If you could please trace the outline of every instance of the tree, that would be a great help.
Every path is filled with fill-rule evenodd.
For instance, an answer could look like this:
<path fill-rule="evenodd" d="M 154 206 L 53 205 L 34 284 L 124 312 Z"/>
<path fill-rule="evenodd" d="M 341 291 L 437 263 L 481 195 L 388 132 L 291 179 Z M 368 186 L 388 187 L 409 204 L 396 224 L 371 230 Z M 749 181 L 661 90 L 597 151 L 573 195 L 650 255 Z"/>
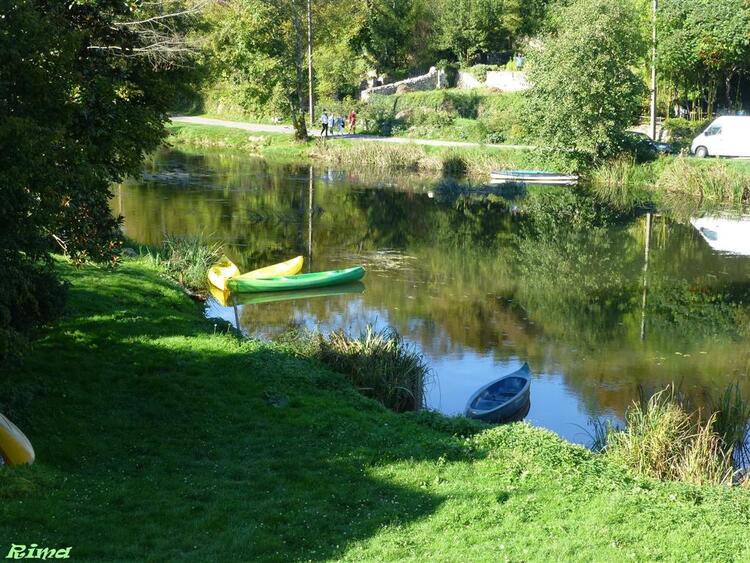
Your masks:
<path fill-rule="evenodd" d="M 517 23 L 514 17 L 504 18 L 503 6 L 505 0 L 456 0 L 443 4 L 440 22 L 440 47 L 449 51 L 465 66 L 469 66 L 480 53 L 502 50 L 506 45 L 509 34 L 503 25 L 506 21 L 516 28 Z"/>
<path fill-rule="evenodd" d="M 659 70 L 662 76 L 671 82 L 684 99 L 692 92 L 703 99 L 709 114 L 713 112 L 719 93 L 723 89 L 726 107 L 732 108 L 740 91 L 739 80 L 750 72 L 750 4 L 743 0 L 695 0 L 689 3 L 678 0 L 663 0 L 659 7 L 658 28 L 659 34 L 658 54 Z M 732 86 L 737 79 L 737 87 Z"/>
<path fill-rule="evenodd" d="M 161 3 L 150 3 L 148 13 L 135 9 L 128 3 L 111 0 L 70 0 L 66 2 L 43 0 L 18 0 L 3 7 L 0 22 L 0 147 L 0 275 L 0 361 L 7 357 L 24 330 L 50 317 L 62 304 L 60 288 L 49 265 L 52 250 L 62 250 L 78 262 L 89 259 L 102 262 L 115 261 L 120 243 L 119 219 L 112 216 L 109 205 L 111 183 L 139 171 L 143 154 L 161 143 L 166 112 L 175 89 L 166 72 L 188 48 L 179 45 L 175 35 L 167 44 L 147 32 L 147 19 L 169 15 L 159 10 Z"/>
<path fill-rule="evenodd" d="M 529 69 L 529 79 L 533 86 L 529 93 L 527 107 L 531 131 L 543 145 L 562 151 L 574 150 L 572 154 L 590 161 L 613 154 L 617 150 L 624 131 L 639 116 L 645 89 L 643 82 L 633 71 L 645 52 L 645 42 L 639 30 L 637 13 L 629 2 L 621 0 L 576 0 L 558 14 L 559 27 L 545 38 L 540 49 L 533 54 Z"/>
<path fill-rule="evenodd" d="M 297 139 L 306 139 L 307 133 L 302 109 L 305 105 L 306 85 L 305 55 L 306 51 L 306 0 L 232 0 L 217 4 L 209 13 L 207 18 L 211 29 L 208 34 L 205 51 L 206 63 L 212 75 L 212 80 L 225 83 L 238 95 L 240 104 L 244 109 L 254 113 L 263 113 L 268 108 L 284 113 L 291 118 Z"/>

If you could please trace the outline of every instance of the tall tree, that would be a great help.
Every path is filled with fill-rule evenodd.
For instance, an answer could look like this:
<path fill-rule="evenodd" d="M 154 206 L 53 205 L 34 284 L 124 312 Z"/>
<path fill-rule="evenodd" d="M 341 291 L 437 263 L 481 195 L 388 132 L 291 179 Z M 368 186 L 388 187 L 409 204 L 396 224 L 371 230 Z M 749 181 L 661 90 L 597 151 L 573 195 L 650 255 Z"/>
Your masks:
<path fill-rule="evenodd" d="M 207 61 L 213 80 L 223 81 L 239 92 L 240 102 L 246 110 L 260 112 L 272 108 L 289 116 L 294 126 L 296 138 L 306 138 L 307 134 L 303 112 L 307 92 L 305 59 L 306 47 L 306 0 L 229 0 L 218 4 L 210 11 L 207 19 L 211 28 L 205 50 Z"/>
<path fill-rule="evenodd" d="M 531 129 L 543 145 L 566 151 L 573 149 L 580 156 L 590 160 L 609 155 L 616 151 L 624 131 L 639 116 L 645 88 L 643 81 L 633 71 L 642 58 L 645 50 L 645 42 L 639 29 L 637 12 L 629 0 L 576 0 L 558 14 L 559 27 L 544 39 L 541 48 L 534 53 L 529 68 L 529 79 L 533 85 L 529 93 L 527 108 Z"/>
<path fill-rule="evenodd" d="M 110 184 L 130 174 L 138 173 L 144 152 L 154 149 L 163 139 L 163 127 L 174 90 L 164 69 L 174 65 L 188 48 L 160 2 L 150 4 L 147 12 L 128 3 L 112 0 L 17 0 L 0 7 L 0 210 L 0 281 L 4 289 L 0 296 L 0 362 L 21 330 L 49 315 L 57 290 L 52 274 L 43 267 L 54 249 L 65 251 L 76 260 L 113 261 L 119 246 L 119 222 L 109 210 Z M 161 18 L 159 30 L 152 29 L 153 18 Z M 190 6 L 183 6 L 179 12 L 191 12 Z"/>

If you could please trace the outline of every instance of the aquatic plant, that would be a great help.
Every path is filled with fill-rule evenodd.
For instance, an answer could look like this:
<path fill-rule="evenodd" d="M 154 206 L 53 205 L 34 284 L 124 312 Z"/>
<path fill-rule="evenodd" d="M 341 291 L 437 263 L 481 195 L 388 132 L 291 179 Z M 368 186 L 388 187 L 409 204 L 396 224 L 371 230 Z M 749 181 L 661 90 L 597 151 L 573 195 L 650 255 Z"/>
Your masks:
<path fill-rule="evenodd" d="M 718 395 L 713 397 L 710 401 L 710 407 L 715 413 L 714 429 L 720 437 L 725 451 L 733 450 L 737 465 L 746 466 L 750 460 L 750 445 L 747 440 L 748 423 L 750 419 L 750 401 L 743 395 L 739 384 L 735 382 Z"/>
<path fill-rule="evenodd" d="M 737 203 L 750 201 L 750 174 L 736 166 L 732 166 L 722 161 L 705 162 L 689 160 L 683 157 L 678 157 L 668 164 L 656 178 L 655 188 L 668 194 L 678 194 L 690 196 L 705 201 L 711 201 L 727 203 Z"/>
<path fill-rule="evenodd" d="M 733 476 L 731 447 L 726 449 L 721 437 L 715 429 L 717 416 L 713 414 L 704 422 L 698 414 L 691 414 L 684 406 L 673 384 L 650 396 L 647 400 L 634 402 L 626 413 L 626 427 L 621 431 L 608 433 L 607 455 L 634 469 L 637 473 L 658 479 L 679 481 L 701 484 L 713 483 L 717 484 L 730 483 Z"/>
<path fill-rule="evenodd" d="M 222 247 L 220 243 L 210 241 L 204 234 L 190 236 L 173 236 L 169 235 L 164 238 L 162 248 L 157 251 L 149 250 L 147 255 L 155 265 L 163 270 L 185 287 L 194 290 L 205 290 L 207 286 L 207 269 L 220 258 L 222 253 Z"/>
<path fill-rule="evenodd" d="M 422 354 L 413 346 L 405 342 L 399 333 L 393 328 L 378 330 L 369 325 L 359 336 L 351 336 L 341 329 L 325 335 L 318 332 L 311 334 L 298 334 L 294 336 L 295 346 L 303 355 L 314 357 L 335 371 L 344 374 L 359 391 L 397 412 L 416 410 L 424 406 L 424 387 L 431 375 L 431 370 Z"/>

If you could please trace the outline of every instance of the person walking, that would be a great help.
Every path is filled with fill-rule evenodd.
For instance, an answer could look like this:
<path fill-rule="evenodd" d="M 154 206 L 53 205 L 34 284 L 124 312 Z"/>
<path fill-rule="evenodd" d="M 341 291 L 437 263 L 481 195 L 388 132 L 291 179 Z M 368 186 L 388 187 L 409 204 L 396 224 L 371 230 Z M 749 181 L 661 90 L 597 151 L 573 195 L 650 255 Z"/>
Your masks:
<path fill-rule="evenodd" d="M 322 126 L 320 134 L 321 137 L 325 136 L 327 139 L 328 135 L 328 126 L 329 118 L 326 110 L 323 110 L 323 113 L 320 120 Z"/>
<path fill-rule="evenodd" d="M 344 133 L 345 123 L 343 116 L 339 115 L 336 118 L 336 126 L 338 131 L 340 135 Z"/>
<path fill-rule="evenodd" d="M 352 134 L 356 134 L 356 127 L 357 115 L 354 109 L 353 109 L 349 112 L 348 117 L 348 123 L 349 133 Z"/>
<path fill-rule="evenodd" d="M 327 120 L 328 130 L 333 137 L 334 134 L 334 124 L 335 122 L 333 113 L 332 113 L 327 116 Z"/>

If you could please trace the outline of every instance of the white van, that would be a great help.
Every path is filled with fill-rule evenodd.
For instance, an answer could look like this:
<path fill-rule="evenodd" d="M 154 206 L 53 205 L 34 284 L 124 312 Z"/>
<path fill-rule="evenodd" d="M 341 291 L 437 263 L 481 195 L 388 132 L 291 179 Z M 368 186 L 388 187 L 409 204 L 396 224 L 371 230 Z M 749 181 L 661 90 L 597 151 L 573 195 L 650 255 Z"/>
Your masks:
<path fill-rule="evenodd" d="M 691 153 L 698 157 L 715 156 L 740 157 L 750 157 L 750 116 L 723 116 L 716 119 L 699 135 L 693 141 L 691 145 Z"/>

